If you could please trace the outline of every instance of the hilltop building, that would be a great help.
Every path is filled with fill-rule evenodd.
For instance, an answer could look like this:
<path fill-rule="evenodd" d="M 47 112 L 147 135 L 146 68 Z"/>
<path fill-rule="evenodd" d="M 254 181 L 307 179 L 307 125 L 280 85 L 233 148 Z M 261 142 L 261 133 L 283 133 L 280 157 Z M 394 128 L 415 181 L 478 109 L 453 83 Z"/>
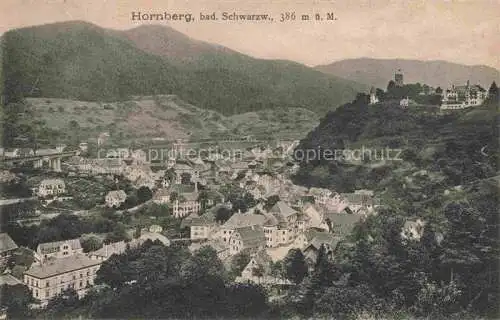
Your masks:
<path fill-rule="evenodd" d="M 376 94 L 376 89 L 373 87 L 371 87 L 370 94 L 370 102 L 368 103 L 373 104 L 375 104 L 379 102 L 379 99 Z"/>
<path fill-rule="evenodd" d="M 468 80 L 466 85 L 460 86 L 456 86 L 452 85 L 452 87 L 442 92 L 442 100 L 441 109 L 463 109 L 469 107 L 478 106 L 482 104 L 488 96 L 488 92 L 478 84 L 472 86 Z"/>
<path fill-rule="evenodd" d="M 395 74 L 395 84 L 396 86 L 401 87 L 404 85 L 403 74 L 401 70 L 402 69 L 398 69 L 398 70 Z"/>

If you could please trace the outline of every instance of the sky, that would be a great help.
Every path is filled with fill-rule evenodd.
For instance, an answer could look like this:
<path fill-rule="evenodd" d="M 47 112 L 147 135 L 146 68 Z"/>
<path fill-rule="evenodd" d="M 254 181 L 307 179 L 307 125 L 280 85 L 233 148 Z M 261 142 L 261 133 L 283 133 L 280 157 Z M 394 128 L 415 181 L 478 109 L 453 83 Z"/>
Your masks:
<path fill-rule="evenodd" d="M 195 39 L 216 43 L 258 58 L 283 59 L 297 61 L 311 66 L 330 63 L 338 60 L 361 57 L 430 60 L 444 60 L 471 65 L 485 64 L 500 69 L 500 0 L 195 0 L 0 0 L 0 33 L 20 27 L 72 20 L 84 20 L 106 28 L 127 29 L 152 22 L 132 21 L 132 12 L 150 13 L 193 14 L 196 20 L 189 23 L 182 21 L 159 21 L 153 23 L 167 25 Z M 199 21 L 199 13 L 212 14 L 214 11 L 219 18 L 223 12 L 243 14 L 270 14 L 275 21 L 236 22 L 220 21 Z M 299 21 L 302 14 L 313 15 L 317 13 L 322 17 L 331 12 L 338 18 L 334 21 Z M 295 12 L 296 21 L 279 22 L 281 13 Z"/>

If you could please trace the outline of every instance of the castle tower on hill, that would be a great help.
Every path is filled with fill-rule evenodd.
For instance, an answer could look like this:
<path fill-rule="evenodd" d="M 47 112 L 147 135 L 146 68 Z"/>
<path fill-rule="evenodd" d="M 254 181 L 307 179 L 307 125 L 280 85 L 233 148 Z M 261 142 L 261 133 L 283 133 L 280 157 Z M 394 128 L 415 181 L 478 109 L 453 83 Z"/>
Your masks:
<path fill-rule="evenodd" d="M 400 87 L 404 85 L 403 76 L 402 70 L 401 69 L 397 69 L 399 70 L 395 73 L 395 82 L 396 86 Z"/>

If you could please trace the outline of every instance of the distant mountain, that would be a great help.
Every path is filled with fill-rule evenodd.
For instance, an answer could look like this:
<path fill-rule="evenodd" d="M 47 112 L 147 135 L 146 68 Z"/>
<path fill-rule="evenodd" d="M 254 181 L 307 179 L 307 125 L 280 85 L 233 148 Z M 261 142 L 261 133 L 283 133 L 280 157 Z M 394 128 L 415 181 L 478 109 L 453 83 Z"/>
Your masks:
<path fill-rule="evenodd" d="M 156 25 L 145 25 L 125 31 L 116 31 L 116 35 L 122 37 L 131 41 L 140 49 L 146 52 L 175 60 L 188 61 L 197 60 L 206 55 L 221 54 L 239 54 L 237 52 L 222 46 L 193 39 L 169 27 Z"/>
<path fill-rule="evenodd" d="M 141 27 L 126 31 L 108 30 L 86 22 L 72 21 L 31 27 L 9 31 L 2 36 L 2 53 L 4 94 L 8 101 L 20 96 L 61 98 L 77 100 L 98 101 L 126 100 L 135 95 L 175 94 L 183 100 L 200 108 L 214 110 L 227 115 L 276 108 L 302 107 L 319 113 L 324 113 L 353 98 L 358 91 L 366 90 L 366 86 L 317 71 L 304 65 L 292 62 L 255 59 L 223 47 L 193 40 L 168 27 L 150 26 Z"/>
<path fill-rule="evenodd" d="M 440 86 L 444 88 L 454 84 L 465 84 L 469 79 L 472 84 L 480 84 L 487 89 L 493 81 L 499 81 L 500 77 L 500 72 L 494 68 L 480 65 L 474 66 L 470 66 L 442 61 L 427 61 L 396 59 L 378 59 L 361 58 L 353 59 L 343 60 L 326 65 L 317 66 L 316 69 L 329 74 L 348 79 L 370 86 L 374 86 L 385 89 L 389 81 L 394 78 L 394 73 L 400 68 L 404 75 L 404 81 L 407 83 L 424 83 L 435 87 Z"/>

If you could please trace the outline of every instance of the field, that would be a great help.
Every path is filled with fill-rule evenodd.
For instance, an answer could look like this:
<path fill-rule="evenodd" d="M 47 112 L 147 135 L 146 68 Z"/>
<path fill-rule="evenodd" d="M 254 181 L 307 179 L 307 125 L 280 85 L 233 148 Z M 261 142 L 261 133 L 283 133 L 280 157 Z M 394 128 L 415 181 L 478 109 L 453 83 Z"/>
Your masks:
<path fill-rule="evenodd" d="M 126 145 L 133 141 L 140 141 L 145 142 L 153 140 L 173 141 L 177 139 L 220 139 L 245 136 L 249 135 L 258 138 L 274 138 L 291 139 L 300 138 L 317 125 L 320 116 L 311 111 L 303 108 L 279 109 L 244 113 L 227 117 L 215 111 L 201 109 L 185 102 L 174 95 L 149 96 L 133 97 L 132 100 L 106 103 L 81 101 L 64 99 L 40 98 L 31 98 L 27 101 L 32 105 L 38 119 L 42 119 L 51 129 L 68 132 L 68 137 L 76 135 L 82 140 L 95 139 L 100 132 L 110 132 L 112 142 L 121 145 Z"/>

